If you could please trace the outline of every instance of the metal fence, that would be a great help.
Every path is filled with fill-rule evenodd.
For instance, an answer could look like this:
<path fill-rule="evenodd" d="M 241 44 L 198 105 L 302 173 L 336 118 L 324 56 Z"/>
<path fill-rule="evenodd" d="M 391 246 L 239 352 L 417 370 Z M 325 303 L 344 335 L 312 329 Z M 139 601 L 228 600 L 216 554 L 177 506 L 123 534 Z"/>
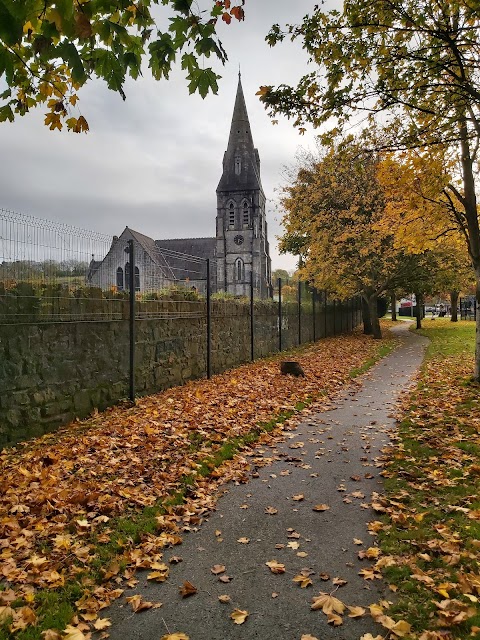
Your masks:
<path fill-rule="evenodd" d="M 120 237 L 112 237 L 67 225 L 0 209 L 0 326 L 27 324 L 68 323 L 129 322 L 129 396 L 133 400 L 135 396 L 136 327 L 143 321 L 169 322 L 195 318 L 202 321 L 196 325 L 197 339 L 206 344 L 205 374 L 209 377 L 212 373 L 212 325 L 238 312 L 225 293 L 219 290 L 213 240 L 207 238 L 189 241 L 198 254 L 186 253 L 179 250 L 187 241 L 156 241 L 127 228 Z M 256 298 L 260 287 L 252 274 L 247 274 L 248 281 L 244 287 L 248 316 L 244 328 L 249 334 L 249 359 L 266 354 L 259 344 L 256 333 L 263 313 L 276 321 L 277 347 L 279 351 L 330 335 L 352 330 L 359 316 L 359 299 L 340 301 L 329 298 L 326 291 L 318 291 L 301 282 L 286 283 L 279 280 L 273 285 L 273 302 L 258 305 Z M 174 300 L 174 306 L 164 302 Z"/>
<path fill-rule="evenodd" d="M 468 296 L 459 299 L 459 304 L 460 316 L 462 320 L 476 320 L 476 313 L 477 313 L 475 296 Z"/>

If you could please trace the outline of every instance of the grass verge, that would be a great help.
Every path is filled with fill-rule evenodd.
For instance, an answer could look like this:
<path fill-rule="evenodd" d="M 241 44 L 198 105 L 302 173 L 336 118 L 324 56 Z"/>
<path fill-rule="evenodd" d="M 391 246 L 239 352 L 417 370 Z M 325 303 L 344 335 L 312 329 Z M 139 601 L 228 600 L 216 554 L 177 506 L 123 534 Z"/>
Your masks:
<path fill-rule="evenodd" d="M 385 510 L 375 527 L 384 558 L 380 563 L 387 581 L 395 592 L 394 603 L 389 612 L 394 618 L 407 620 L 412 626 L 411 637 L 424 640 L 480 638 L 480 614 L 478 606 L 480 594 L 480 460 L 480 386 L 472 381 L 475 328 L 473 323 L 438 320 L 434 322 L 426 320 L 420 333 L 430 340 L 416 390 L 403 402 L 397 444 L 386 453 L 385 494 L 380 511 Z"/>

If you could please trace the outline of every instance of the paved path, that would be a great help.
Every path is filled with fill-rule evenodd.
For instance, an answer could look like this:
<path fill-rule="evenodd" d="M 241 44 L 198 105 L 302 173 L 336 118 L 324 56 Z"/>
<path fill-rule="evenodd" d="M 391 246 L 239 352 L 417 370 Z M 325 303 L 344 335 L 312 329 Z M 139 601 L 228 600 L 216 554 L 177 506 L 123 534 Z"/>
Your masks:
<path fill-rule="evenodd" d="M 259 476 L 242 485 L 230 486 L 218 503 L 218 510 L 194 533 L 187 534 L 181 546 L 165 552 L 165 559 L 179 554 L 184 561 L 171 567 L 170 578 L 163 584 L 146 583 L 146 573 L 139 575 L 140 583 L 126 595 L 141 593 L 146 600 L 163 602 L 161 608 L 134 614 L 122 598 L 103 615 L 111 617 L 110 639 L 115 640 L 158 640 L 168 632 L 184 632 L 192 640 L 299 640 L 304 633 L 322 640 L 358 640 L 363 633 L 384 634 L 369 617 L 353 620 L 344 615 L 344 624 L 335 628 L 328 624 L 322 611 L 310 611 L 311 598 L 321 591 L 331 593 L 336 588 L 332 580 L 337 577 L 348 582 L 338 588 L 334 595 L 349 605 L 367 605 L 392 595 L 380 580 L 368 581 L 358 575 L 359 570 L 372 564 L 358 559 L 358 551 L 374 545 L 375 539 L 368 533 L 366 523 L 376 517 L 368 506 L 372 492 L 383 490 L 375 460 L 395 426 L 391 414 L 399 393 L 408 386 L 422 359 L 426 340 L 409 332 L 407 323 L 399 323 L 395 330 L 401 338 L 401 346 L 364 375 L 363 386 L 344 391 L 337 399 L 335 408 L 321 413 L 312 413 L 295 431 L 287 432 L 285 441 L 272 447 L 263 447 L 264 455 L 274 461 L 259 470 Z M 303 589 L 291 581 L 303 569 L 311 569 L 313 586 Z M 198 594 L 185 599 L 180 598 L 177 588 L 187 580 L 197 586 Z M 243 625 L 235 625 L 229 616 L 234 608 L 248 610 L 250 616 Z M 210 570 L 214 564 L 225 565 L 232 582 L 222 583 Z M 275 575 L 264 564 L 274 559 L 286 566 L 286 573 Z M 321 512 L 311 510 L 316 504 L 327 504 L 331 509 Z M 224 605 L 217 600 L 221 594 L 229 594 L 231 602 Z M 279 510 L 274 516 L 264 512 L 267 506 Z M 243 537 L 251 539 L 247 545 L 236 541 Z M 298 493 L 305 495 L 302 501 L 292 500 Z M 293 529 L 300 537 L 288 538 Z M 327 574 L 331 578 L 323 581 L 319 574 Z M 363 541 L 362 545 L 354 544 L 354 538 Z"/>

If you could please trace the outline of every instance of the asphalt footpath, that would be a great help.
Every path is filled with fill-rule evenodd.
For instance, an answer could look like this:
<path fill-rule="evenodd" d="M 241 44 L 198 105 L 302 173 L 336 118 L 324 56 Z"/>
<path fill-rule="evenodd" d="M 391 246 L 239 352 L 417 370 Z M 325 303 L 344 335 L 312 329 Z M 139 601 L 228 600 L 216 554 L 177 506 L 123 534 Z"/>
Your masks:
<path fill-rule="evenodd" d="M 394 330 L 400 339 L 398 348 L 363 375 L 360 382 L 342 392 L 329 410 L 319 413 L 313 408 L 304 421 L 293 430 L 285 432 L 284 440 L 271 446 L 262 446 L 257 453 L 272 461 L 256 471 L 246 484 L 229 484 L 214 513 L 196 531 L 186 534 L 182 545 L 164 551 L 164 561 L 168 562 L 171 556 L 180 556 L 182 561 L 171 566 L 169 579 L 162 583 L 147 582 L 147 572 L 138 573 L 138 586 L 125 592 L 124 596 L 139 594 L 146 600 L 163 604 L 159 607 L 134 614 L 123 596 L 101 614 L 113 623 L 108 629 L 111 640 L 159 640 L 166 634 L 183 633 L 191 640 L 301 640 L 302 636 L 325 640 L 357 640 L 365 633 L 385 635 L 386 630 L 376 625 L 370 617 L 350 618 L 346 609 L 339 625 L 329 624 L 323 610 L 311 610 L 312 599 L 323 593 L 333 595 L 346 605 L 365 607 L 382 599 L 392 600 L 394 595 L 382 580 L 367 578 L 359 572 L 372 566 L 373 560 L 359 558 L 359 553 L 375 546 L 375 538 L 367 530 L 367 523 L 378 518 L 370 506 L 373 493 L 382 491 L 381 469 L 378 456 L 395 431 L 394 408 L 400 394 L 408 388 L 421 363 L 427 340 L 408 331 L 408 323 L 399 322 Z M 198 593 L 183 599 L 178 589 L 186 580 L 194 585 Z M 249 612 L 243 624 L 236 624 L 230 617 L 234 609 Z M 310 586 L 301 587 L 301 575 L 313 582 Z M 271 572 L 278 565 L 284 565 L 285 573 Z M 220 573 L 211 573 L 216 564 L 226 569 Z"/>

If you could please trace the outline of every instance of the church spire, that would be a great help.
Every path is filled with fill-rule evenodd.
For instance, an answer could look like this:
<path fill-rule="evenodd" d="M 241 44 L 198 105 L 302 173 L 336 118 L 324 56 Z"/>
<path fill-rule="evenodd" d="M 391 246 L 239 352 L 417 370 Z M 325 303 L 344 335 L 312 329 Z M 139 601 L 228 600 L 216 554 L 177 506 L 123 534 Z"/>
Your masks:
<path fill-rule="evenodd" d="M 258 153 L 254 146 L 241 80 L 241 74 L 239 69 L 237 90 L 230 131 L 229 139 L 223 162 L 223 173 L 216 191 L 230 191 L 250 189 L 262 189 L 260 178 L 260 165 Z"/>

